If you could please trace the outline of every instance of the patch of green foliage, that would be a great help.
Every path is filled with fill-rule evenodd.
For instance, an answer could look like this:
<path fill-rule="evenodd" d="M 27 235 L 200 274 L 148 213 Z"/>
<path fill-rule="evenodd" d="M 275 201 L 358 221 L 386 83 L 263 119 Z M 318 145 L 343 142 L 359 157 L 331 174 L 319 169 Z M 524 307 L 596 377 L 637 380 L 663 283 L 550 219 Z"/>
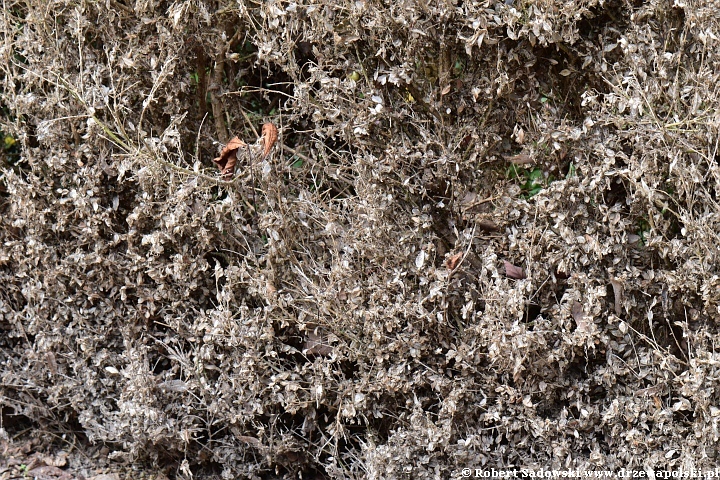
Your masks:
<path fill-rule="evenodd" d="M 533 197 L 555 180 L 555 176 L 546 174 L 544 170 L 537 166 L 526 169 L 521 168 L 513 164 L 508 169 L 506 174 L 509 179 L 518 181 L 521 185 L 522 197 L 526 199 Z"/>

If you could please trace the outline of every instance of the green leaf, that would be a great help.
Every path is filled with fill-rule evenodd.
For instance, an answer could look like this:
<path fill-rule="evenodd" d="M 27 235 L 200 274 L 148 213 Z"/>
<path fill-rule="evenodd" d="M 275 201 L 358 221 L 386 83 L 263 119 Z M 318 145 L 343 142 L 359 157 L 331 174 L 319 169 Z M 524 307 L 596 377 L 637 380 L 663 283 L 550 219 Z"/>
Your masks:
<path fill-rule="evenodd" d="M 453 66 L 453 72 L 454 76 L 459 77 L 463 73 L 465 66 L 462 61 L 458 60 L 457 59 Z"/>
<path fill-rule="evenodd" d="M 520 177 L 521 173 L 517 166 L 513 164 L 509 166 L 507 170 L 506 175 L 508 179 L 516 179 Z"/>
<path fill-rule="evenodd" d="M 528 191 L 528 197 L 531 197 L 539 193 L 542 189 L 542 187 L 538 186 L 539 187 L 532 188 L 532 189 Z"/>
<path fill-rule="evenodd" d="M 576 176 L 576 169 L 573 163 L 571 162 L 569 166 L 568 172 L 566 176 L 566 179 Z"/>
<path fill-rule="evenodd" d="M 529 172 L 528 179 L 536 183 L 535 181 L 543 178 L 543 172 L 540 168 L 536 168 Z"/>

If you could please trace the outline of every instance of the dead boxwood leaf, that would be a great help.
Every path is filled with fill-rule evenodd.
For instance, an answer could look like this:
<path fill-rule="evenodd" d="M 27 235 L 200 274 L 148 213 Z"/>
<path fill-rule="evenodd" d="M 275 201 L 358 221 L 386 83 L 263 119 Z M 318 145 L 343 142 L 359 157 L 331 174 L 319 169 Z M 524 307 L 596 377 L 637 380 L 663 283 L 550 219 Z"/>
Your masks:
<path fill-rule="evenodd" d="M 499 228 L 497 224 L 490 220 L 483 219 L 481 220 L 476 221 L 477 226 L 482 230 L 492 232 L 499 230 Z"/>
<path fill-rule="evenodd" d="M 234 173 L 237 160 L 237 150 L 247 144 L 235 136 L 222 150 L 219 157 L 215 158 L 214 161 L 217 164 L 223 178 L 231 177 Z"/>
<path fill-rule="evenodd" d="M 57 467 L 53 466 L 42 466 L 26 471 L 33 478 L 55 478 L 59 480 L 70 480 L 74 477 L 71 474 Z"/>
<path fill-rule="evenodd" d="M 67 461 L 68 453 L 64 451 L 60 451 L 54 456 L 44 456 L 43 459 L 46 465 L 50 466 L 59 467 L 63 467 L 67 465 Z"/>
<path fill-rule="evenodd" d="M 619 316 L 622 312 L 622 307 L 624 295 L 624 291 L 623 284 L 618 280 L 614 278 L 610 278 L 610 282 L 613 288 L 615 300 L 614 305 L 615 313 Z"/>
<path fill-rule="evenodd" d="M 241 441 L 255 447 L 260 447 L 262 446 L 262 442 L 256 438 L 250 436 L 240 435 L 236 437 L 236 438 Z"/>
<path fill-rule="evenodd" d="M 263 157 L 267 156 L 274 146 L 278 139 L 278 129 L 271 123 L 265 123 L 262 128 L 262 137 L 264 142 L 264 146 Z"/>
<path fill-rule="evenodd" d="M 590 327 L 589 322 L 586 317 L 584 311 L 583 307 L 581 303 L 575 300 L 572 305 L 571 310 L 572 317 L 575 321 L 577 326 L 576 331 L 580 333 L 586 333 L 590 331 Z"/>
<path fill-rule="evenodd" d="M 518 267 L 503 259 L 506 274 L 509 278 L 518 279 L 525 279 L 526 277 L 525 273 L 521 267 Z"/>
<path fill-rule="evenodd" d="M 529 155 L 520 153 L 522 154 L 511 156 L 504 156 L 505 160 L 515 165 L 532 165 L 536 163 L 535 159 L 534 159 Z"/>

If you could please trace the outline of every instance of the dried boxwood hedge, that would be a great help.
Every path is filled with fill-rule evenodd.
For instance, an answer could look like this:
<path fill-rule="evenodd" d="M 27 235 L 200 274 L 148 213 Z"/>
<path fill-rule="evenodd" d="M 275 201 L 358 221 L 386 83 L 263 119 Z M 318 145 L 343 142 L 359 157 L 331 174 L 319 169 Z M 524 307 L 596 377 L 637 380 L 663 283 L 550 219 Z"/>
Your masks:
<path fill-rule="evenodd" d="M 712 468 L 717 462 L 720 360 L 715 347 L 720 309 L 718 169 L 720 12 L 712 2 L 411 1 L 263 2 L 217 0 L 7 0 L 3 3 L 0 100 L 3 132 L 0 246 L 0 406 L 5 434 L 28 423 L 41 432 L 70 428 L 109 447 L 111 459 L 169 465 L 183 477 L 449 478 L 464 468 Z M 239 149 L 234 178 L 225 182 L 211 160 L 235 134 L 250 145 Z M 267 158 L 257 130 L 267 121 L 280 127 L 280 141 Z"/>

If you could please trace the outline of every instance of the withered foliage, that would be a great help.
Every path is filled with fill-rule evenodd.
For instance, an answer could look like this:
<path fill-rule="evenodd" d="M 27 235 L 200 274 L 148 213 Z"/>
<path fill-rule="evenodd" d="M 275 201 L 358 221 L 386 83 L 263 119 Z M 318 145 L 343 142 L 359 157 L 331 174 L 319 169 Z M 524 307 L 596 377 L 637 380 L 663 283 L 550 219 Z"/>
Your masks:
<path fill-rule="evenodd" d="M 239 149 L 247 145 L 245 142 L 241 141 L 238 137 L 234 137 L 223 147 L 219 157 L 215 158 L 214 161 L 220 170 L 221 174 L 224 178 L 231 177 L 233 175 L 237 161 L 237 154 Z"/>
<path fill-rule="evenodd" d="M 524 270 L 520 267 L 514 265 L 508 261 L 504 260 L 503 262 L 506 276 L 510 278 L 517 279 L 525 279 L 526 277 Z"/>
<path fill-rule="evenodd" d="M 262 128 L 263 150 L 263 157 L 266 157 L 271 151 L 278 140 L 278 129 L 271 123 L 265 123 Z"/>
<path fill-rule="evenodd" d="M 712 2 L 535 1 L 259 2 L 220 0 L 4 0 L 0 61 L 0 438 L 10 438 L 28 427 L 49 439 L 81 432 L 76 441 L 106 445 L 112 461 L 162 465 L 176 478 L 451 478 L 464 468 L 500 467 L 607 469 L 715 468 L 720 425 L 718 322 L 720 315 L 720 172 L 717 155 L 720 121 L 720 15 Z"/>
<path fill-rule="evenodd" d="M 463 252 L 459 252 L 449 257 L 448 257 L 445 263 L 447 269 L 451 271 L 456 269 L 459 265 L 461 261 L 463 256 Z"/>

